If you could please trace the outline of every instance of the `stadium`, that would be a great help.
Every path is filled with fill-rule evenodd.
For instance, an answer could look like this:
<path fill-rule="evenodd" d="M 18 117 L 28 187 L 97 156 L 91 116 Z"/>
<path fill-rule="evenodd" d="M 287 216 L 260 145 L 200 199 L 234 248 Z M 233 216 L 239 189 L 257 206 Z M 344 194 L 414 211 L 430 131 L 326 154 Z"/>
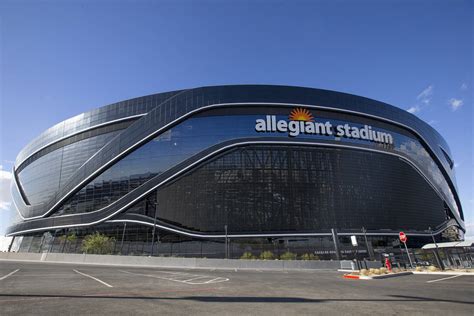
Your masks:
<path fill-rule="evenodd" d="M 219 258 L 238 258 L 245 253 L 258 254 L 266 249 L 277 254 L 290 251 L 299 255 L 310 253 L 326 259 L 349 257 L 355 253 L 381 253 L 391 248 L 401 230 L 409 236 L 409 246 L 417 247 L 435 238 L 439 241 L 461 240 L 465 231 L 463 214 L 456 187 L 453 159 L 448 145 L 439 133 L 426 123 L 404 110 L 372 99 L 333 91 L 301 87 L 258 85 L 232 85 L 198 88 L 155 94 L 115 103 L 75 116 L 48 129 L 31 142 L 19 153 L 13 170 L 12 199 L 19 217 L 8 229 L 7 236 L 14 236 L 10 251 L 27 252 L 59 252 L 82 253 L 82 241 L 92 234 L 99 233 L 109 237 L 112 244 L 106 253 L 129 255 L 150 255 Z M 354 249 L 349 240 L 354 234 L 360 241 L 362 249 Z"/>

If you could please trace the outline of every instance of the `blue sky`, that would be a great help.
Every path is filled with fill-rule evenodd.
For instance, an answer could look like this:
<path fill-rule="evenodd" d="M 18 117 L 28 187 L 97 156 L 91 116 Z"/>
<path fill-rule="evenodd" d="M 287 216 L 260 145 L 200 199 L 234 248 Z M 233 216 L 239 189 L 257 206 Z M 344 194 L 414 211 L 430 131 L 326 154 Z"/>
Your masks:
<path fill-rule="evenodd" d="M 0 200 L 0 234 L 4 233 L 13 212 L 8 195 L 12 164 L 19 150 L 45 129 L 67 118 L 91 109 L 125 99 L 170 90 L 209 85 L 249 83 L 295 85 L 342 91 L 380 100 L 410 111 L 436 128 L 449 143 L 456 163 L 458 184 L 467 224 L 471 230 L 468 235 L 474 236 L 473 150 L 474 146 L 472 101 L 473 97 L 473 1 L 284 1 L 76 1 L 4 1 L 0 2 L 0 93 L 1 97 Z"/>

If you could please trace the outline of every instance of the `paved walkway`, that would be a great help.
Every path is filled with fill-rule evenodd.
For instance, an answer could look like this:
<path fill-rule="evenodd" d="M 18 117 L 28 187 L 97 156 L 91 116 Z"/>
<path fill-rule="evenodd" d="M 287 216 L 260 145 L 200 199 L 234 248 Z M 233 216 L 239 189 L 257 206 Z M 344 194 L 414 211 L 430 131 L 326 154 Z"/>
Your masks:
<path fill-rule="evenodd" d="M 342 278 L 342 273 L 334 271 L 305 271 L 211 270 L 116 267 L 3 261 L 0 265 L 0 310 L 2 315 L 132 315 L 164 314 L 169 315 L 224 315 L 319 315 L 360 314 L 409 315 L 418 314 L 441 315 L 471 315 L 474 307 L 474 278 L 466 276 L 452 278 L 435 275 L 415 275 L 372 281 L 347 280 Z"/>

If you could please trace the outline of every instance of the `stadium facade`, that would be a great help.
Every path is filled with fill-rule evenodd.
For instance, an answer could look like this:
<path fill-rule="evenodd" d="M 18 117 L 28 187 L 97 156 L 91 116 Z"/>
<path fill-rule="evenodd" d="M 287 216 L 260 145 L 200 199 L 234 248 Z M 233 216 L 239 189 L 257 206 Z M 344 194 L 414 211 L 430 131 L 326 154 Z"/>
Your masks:
<path fill-rule="evenodd" d="M 96 231 L 114 238 L 112 253 L 147 255 L 152 252 L 157 255 L 217 257 L 238 257 L 245 252 L 257 253 L 265 249 L 275 252 L 314 253 L 327 259 L 334 254 L 334 240 L 342 257 L 353 250 L 349 236 L 355 235 L 375 250 L 389 247 L 400 231 L 406 232 L 412 245 L 431 240 L 432 234 L 441 241 L 462 239 L 465 230 L 462 210 L 457 191 L 452 157 L 447 143 L 433 128 L 413 115 L 393 106 L 363 97 L 332 91 L 298 87 L 258 85 L 236 85 L 199 88 L 161 93 L 116 103 L 84 113 L 53 126 L 30 143 L 19 153 L 13 170 L 12 199 L 20 217 L 8 228 L 7 235 L 15 236 L 11 250 L 30 252 L 82 252 L 81 241 Z"/>

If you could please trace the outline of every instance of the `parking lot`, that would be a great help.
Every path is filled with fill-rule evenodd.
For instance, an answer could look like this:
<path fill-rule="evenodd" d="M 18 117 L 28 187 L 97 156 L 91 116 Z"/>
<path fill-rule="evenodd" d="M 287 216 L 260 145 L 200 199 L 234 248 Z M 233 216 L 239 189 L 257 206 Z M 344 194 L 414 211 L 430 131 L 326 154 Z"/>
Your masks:
<path fill-rule="evenodd" d="M 392 315 L 407 314 L 472 315 L 474 308 L 474 276 L 449 277 L 436 275 L 414 275 L 378 280 L 347 280 L 342 278 L 342 273 L 334 271 L 283 271 L 145 268 L 8 261 L 0 261 L 0 315 L 55 315 L 60 314 L 87 315 L 94 314 L 139 315 L 163 313 L 167 315 L 200 314 L 270 315 L 297 314 L 377 314 Z"/>

